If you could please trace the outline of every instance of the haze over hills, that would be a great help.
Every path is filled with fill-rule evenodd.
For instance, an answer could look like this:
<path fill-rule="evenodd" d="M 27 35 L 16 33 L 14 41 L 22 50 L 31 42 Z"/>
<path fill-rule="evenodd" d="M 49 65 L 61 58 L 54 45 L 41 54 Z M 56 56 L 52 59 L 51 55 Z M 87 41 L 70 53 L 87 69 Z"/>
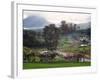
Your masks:
<path fill-rule="evenodd" d="M 77 26 L 80 26 L 80 29 L 86 29 L 91 27 L 91 22 L 89 22 L 85 23 L 77 24 Z"/>
<path fill-rule="evenodd" d="M 44 18 L 40 16 L 30 16 L 28 17 L 23 20 L 23 24 L 24 30 L 40 30 L 44 28 L 45 26 L 50 24 L 50 22 L 49 22 Z M 77 24 L 76 28 L 79 28 L 81 30 L 82 29 L 86 29 L 91 27 L 91 22 L 86 22 L 88 23 L 83 23 Z M 55 23 L 57 27 L 60 27 L 60 24 L 59 26 L 60 22 L 59 21 L 59 24 L 58 24 Z M 71 23 L 66 23 L 69 24 Z"/>
<path fill-rule="evenodd" d="M 43 26 L 49 24 L 49 23 L 45 18 L 38 16 L 30 16 L 28 17 L 27 18 L 23 20 L 23 25 L 24 29 L 32 29 L 45 27 Z"/>
<path fill-rule="evenodd" d="M 77 24 L 77 27 L 76 25 L 77 30 L 79 30 L 91 28 L 91 23 L 90 22 L 86 23 Z M 26 27 L 28 28 L 24 27 L 24 30 L 41 30 L 46 26 L 41 27 L 37 26 L 39 27 Z M 60 26 L 59 25 L 59 27 L 60 27 Z"/>

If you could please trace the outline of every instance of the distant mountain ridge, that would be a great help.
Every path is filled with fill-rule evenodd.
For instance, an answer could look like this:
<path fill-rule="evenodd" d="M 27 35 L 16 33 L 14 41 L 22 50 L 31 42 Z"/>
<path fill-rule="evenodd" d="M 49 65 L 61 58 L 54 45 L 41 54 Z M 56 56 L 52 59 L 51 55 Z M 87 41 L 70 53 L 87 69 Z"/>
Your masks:
<path fill-rule="evenodd" d="M 80 29 L 84 29 L 91 28 L 91 22 L 89 22 L 85 23 L 77 24 L 78 27 L 79 25 Z"/>
<path fill-rule="evenodd" d="M 48 22 L 45 18 L 41 16 L 33 15 L 34 16 L 30 16 L 24 19 L 23 20 L 23 26 L 25 30 L 32 30 L 43 29 L 45 26 L 50 24 L 50 22 Z M 88 23 L 83 23 L 77 24 L 77 27 L 76 28 L 80 27 L 80 29 L 85 29 L 91 27 L 91 22 L 86 22 Z M 57 27 L 60 27 L 60 21 L 59 24 L 56 24 Z M 66 23 L 69 24 L 71 23 Z M 54 22 L 54 24 L 55 24 L 55 23 Z M 74 24 L 74 23 L 73 22 L 73 24 Z"/>
<path fill-rule="evenodd" d="M 77 24 L 76 28 L 78 29 L 79 27 L 79 30 L 84 29 L 92 28 L 91 27 L 91 23 L 89 22 L 87 23 L 83 23 Z M 41 30 L 46 26 L 42 27 L 29 27 L 23 29 L 25 30 Z M 58 26 L 57 25 L 57 27 L 58 27 Z M 60 27 L 60 26 L 59 25 L 59 27 Z"/>

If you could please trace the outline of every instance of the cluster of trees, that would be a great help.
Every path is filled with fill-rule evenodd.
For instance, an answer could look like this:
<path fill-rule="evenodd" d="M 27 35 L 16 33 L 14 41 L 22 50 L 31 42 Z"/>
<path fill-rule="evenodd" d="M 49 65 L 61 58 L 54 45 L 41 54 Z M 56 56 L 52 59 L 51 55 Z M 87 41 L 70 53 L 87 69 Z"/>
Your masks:
<path fill-rule="evenodd" d="M 57 48 L 60 36 L 65 35 L 72 32 L 76 31 L 76 27 L 77 25 L 72 23 L 68 24 L 64 21 L 61 21 L 61 25 L 58 29 L 58 26 L 57 28 L 55 24 L 50 24 L 44 27 L 45 28 L 41 31 L 29 30 L 24 30 L 23 33 L 23 47 L 24 45 L 23 54 L 24 54 L 23 57 L 24 61 L 26 60 L 30 62 L 41 61 L 41 60 L 43 61 L 42 57 L 43 58 L 46 60 L 51 61 L 47 59 L 51 59 L 55 57 L 55 54 L 53 54 L 54 52 Z M 37 51 L 36 52 L 35 48 L 47 48 L 48 52 L 46 54 L 42 55 Z M 87 29 L 87 33 L 86 33 L 89 37 L 90 35 L 90 29 Z"/>
<path fill-rule="evenodd" d="M 47 26 L 46 26 L 43 31 L 43 36 L 45 40 L 45 43 L 47 47 L 47 49 L 53 51 L 51 50 L 56 50 L 57 48 L 59 37 L 59 33 L 60 35 L 59 29 L 54 25 L 56 24 L 51 24 Z"/>
<path fill-rule="evenodd" d="M 30 47 L 30 48 L 35 47 L 33 48 L 41 47 L 45 47 L 45 43 L 44 45 L 45 41 L 44 43 L 43 39 L 39 39 L 42 38 L 42 33 L 41 32 L 37 32 L 33 30 L 24 30 L 23 33 L 23 46 Z"/>
<path fill-rule="evenodd" d="M 34 30 L 24 30 L 23 33 L 23 45 L 29 47 L 47 47 L 47 49 L 52 50 L 57 48 L 58 41 L 59 37 L 59 34 L 67 34 L 68 33 L 76 30 L 76 24 L 72 24 L 72 23 L 69 25 L 65 23 L 67 22 L 63 21 L 62 20 L 61 25 L 58 29 L 55 24 L 51 24 L 47 26 L 44 27 L 43 31 L 38 31 L 38 32 Z"/>
<path fill-rule="evenodd" d="M 67 24 L 66 21 L 61 21 L 61 24 L 60 29 L 62 34 L 66 34 L 71 32 L 76 31 L 76 27 L 77 25 L 73 23 Z"/>
<path fill-rule="evenodd" d="M 53 50 L 57 48 L 58 41 L 59 37 L 59 29 L 54 25 L 56 24 L 51 24 L 47 26 L 45 26 L 45 29 L 44 27 L 43 32 L 37 32 L 33 30 L 24 30 L 23 33 L 23 46 L 25 46 L 31 48 L 42 48 L 40 47 L 44 48 L 45 47 L 49 50 Z"/>
<path fill-rule="evenodd" d="M 77 26 L 77 25 L 72 23 L 68 24 L 67 25 L 66 21 L 62 20 L 64 21 L 61 21 L 61 24 L 59 28 L 58 27 L 57 28 L 55 24 L 51 24 L 44 27 L 43 31 L 38 31 L 38 32 L 34 30 L 24 30 L 23 33 L 23 45 L 29 47 L 48 47 L 48 49 L 51 48 L 47 46 L 50 46 L 55 49 L 56 49 L 57 43 L 58 45 L 59 34 L 62 35 L 64 35 L 65 33 L 65 35 L 72 32 L 78 31 L 76 32 L 80 31 L 78 32 L 83 35 L 85 32 L 85 36 L 86 34 L 90 39 L 91 37 L 91 29 L 89 28 L 85 30 L 79 30 L 77 31 Z M 56 44 L 53 44 L 54 43 Z"/>
<path fill-rule="evenodd" d="M 45 29 L 44 27 L 43 32 L 37 32 L 33 30 L 24 30 L 23 35 L 23 47 L 24 45 L 23 52 L 23 58 L 24 62 L 35 62 L 40 61 L 42 62 L 47 61 L 45 62 L 50 61 L 55 57 L 55 54 L 53 54 L 54 52 L 52 51 L 57 49 L 57 48 L 59 36 L 59 29 L 54 25 L 56 24 L 51 24 L 47 26 L 45 26 Z M 44 54 L 41 54 L 37 51 L 35 50 L 37 47 L 38 49 L 41 48 L 47 48 L 48 50 L 49 51 Z"/>
<path fill-rule="evenodd" d="M 55 57 L 57 54 L 56 52 L 48 51 L 41 51 L 41 52 L 37 49 L 30 48 L 26 47 L 23 47 L 23 61 L 24 63 L 29 62 L 29 63 L 36 62 L 52 62 L 52 61 Z"/>

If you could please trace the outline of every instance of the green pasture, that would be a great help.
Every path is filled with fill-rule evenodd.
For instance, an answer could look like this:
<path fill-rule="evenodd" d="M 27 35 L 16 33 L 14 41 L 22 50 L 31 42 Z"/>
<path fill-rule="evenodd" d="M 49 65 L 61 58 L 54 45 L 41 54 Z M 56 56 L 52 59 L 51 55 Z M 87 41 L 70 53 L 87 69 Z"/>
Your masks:
<path fill-rule="evenodd" d="M 81 67 L 86 66 L 90 66 L 92 64 L 89 62 L 56 62 L 52 63 L 23 63 L 23 69 L 33 69 L 46 68 L 54 68 L 67 67 L 79 67 L 83 66 Z"/>

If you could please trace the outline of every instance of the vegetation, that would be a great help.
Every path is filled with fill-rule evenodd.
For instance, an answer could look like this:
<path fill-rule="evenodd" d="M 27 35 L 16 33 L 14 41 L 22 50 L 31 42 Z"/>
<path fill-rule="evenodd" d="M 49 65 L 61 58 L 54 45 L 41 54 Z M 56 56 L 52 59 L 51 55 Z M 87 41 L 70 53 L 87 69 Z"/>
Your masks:
<path fill-rule="evenodd" d="M 55 63 L 24 63 L 23 66 L 24 64 L 23 69 L 33 69 L 46 68 L 52 68 L 57 67 L 55 68 L 64 67 L 77 67 L 86 66 L 90 66 L 91 65 L 90 62 L 78 62 L 80 63 L 74 62 L 67 63 L 65 62 L 55 62 L 57 63 L 53 62 Z"/>
<path fill-rule="evenodd" d="M 72 23 L 71 23 L 68 25 L 65 21 L 61 21 L 61 23 L 60 27 L 56 27 L 56 25 L 54 24 L 50 24 L 46 26 L 41 30 L 23 30 L 23 68 L 25 69 L 40 68 L 44 68 L 61 67 L 66 67 L 83 66 L 89 66 L 91 62 L 90 63 L 91 55 L 91 51 L 90 38 L 91 40 L 90 34 L 91 30 L 90 28 L 82 30 L 78 30 L 76 29 L 77 25 Z M 83 61 L 83 57 L 84 59 L 83 63 L 81 60 L 81 57 Z M 88 61 L 85 61 L 86 60 Z"/>
<path fill-rule="evenodd" d="M 47 45 L 47 49 L 53 51 L 51 50 L 56 50 L 57 48 L 59 37 L 59 31 L 57 27 L 56 28 L 55 24 L 50 24 L 50 25 L 45 27 L 44 29 L 43 36 L 45 40 L 45 44 Z"/>

